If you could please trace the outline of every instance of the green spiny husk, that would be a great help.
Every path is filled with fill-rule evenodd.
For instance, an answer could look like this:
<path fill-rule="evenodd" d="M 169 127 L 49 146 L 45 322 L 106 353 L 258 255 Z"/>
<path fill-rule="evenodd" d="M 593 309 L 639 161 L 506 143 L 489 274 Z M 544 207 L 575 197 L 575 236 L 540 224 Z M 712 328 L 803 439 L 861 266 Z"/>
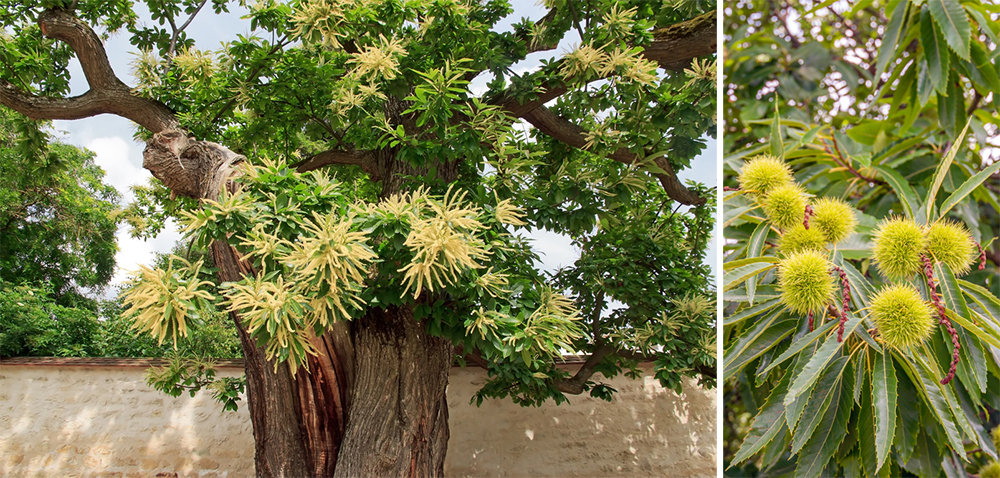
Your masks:
<path fill-rule="evenodd" d="M 873 297 L 870 303 L 871 316 L 884 342 L 898 349 L 905 349 L 925 341 L 932 333 L 935 323 L 932 309 L 921 297 L 919 293 L 911 284 L 893 284 L 886 286 Z"/>
<path fill-rule="evenodd" d="M 822 232 L 814 227 L 807 229 L 801 224 L 798 224 L 785 231 L 779 241 L 779 249 L 782 253 L 787 255 L 806 250 L 822 250 L 827 242 L 826 238 Z"/>
<path fill-rule="evenodd" d="M 813 214 L 809 224 L 821 231 L 828 242 L 835 244 L 845 239 L 852 234 L 857 223 L 854 209 L 843 200 L 832 198 L 820 198 L 813 203 Z"/>
<path fill-rule="evenodd" d="M 933 225 L 927 233 L 927 250 L 934 259 L 947 265 L 957 275 L 962 275 L 969 272 L 978 252 L 966 228 L 960 224 L 947 221 L 942 221 Z"/>
<path fill-rule="evenodd" d="M 834 278 L 829 274 L 830 264 L 823 253 L 812 250 L 808 250 L 791 254 L 779 263 L 778 270 L 778 285 L 781 292 L 781 301 L 795 313 L 804 314 L 811 312 L 822 312 L 833 299 L 835 290 Z"/>
<path fill-rule="evenodd" d="M 746 162 L 739 176 L 740 188 L 759 200 L 764 197 L 775 187 L 792 183 L 792 172 L 789 166 L 781 159 L 768 155 L 759 155 Z"/>
<path fill-rule="evenodd" d="M 909 277 L 918 272 L 922 265 L 920 256 L 926 248 L 927 239 L 922 228 L 909 219 L 901 217 L 894 217 L 882 222 L 874 232 L 874 244 L 872 250 L 872 256 L 876 265 L 881 273 L 889 278 L 898 279 Z"/>
<path fill-rule="evenodd" d="M 794 183 L 788 183 L 774 188 L 767 194 L 762 203 L 765 213 L 772 222 L 781 229 L 785 230 L 793 227 L 797 224 L 802 224 L 805 216 L 805 207 L 807 203 L 806 192 L 801 187 Z"/>

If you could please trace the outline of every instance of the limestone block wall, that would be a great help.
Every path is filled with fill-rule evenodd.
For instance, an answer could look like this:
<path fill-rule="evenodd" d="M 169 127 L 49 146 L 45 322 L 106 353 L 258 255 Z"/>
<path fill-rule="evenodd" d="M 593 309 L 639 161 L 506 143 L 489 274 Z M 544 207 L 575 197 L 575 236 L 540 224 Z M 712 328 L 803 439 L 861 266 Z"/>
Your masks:
<path fill-rule="evenodd" d="M 149 361 L 130 359 L 32 359 L 0 361 L 0 477 L 253 477 L 253 436 L 247 409 L 224 413 L 207 393 L 173 398 L 154 390 L 143 381 Z M 512 476 L 637 476 L 716 477 L 716 394 L 690 384 L 683 395 L 662 389 L 650 375 L 638 380 L 620 378 L 607 382 L 620 391 L 612 403 L 585 397 L 571 397 L 571 404 L 525 409 L 506 400 L 486 401 L 480 408 L 468 402 L 485 380 L 484 370 L 454 368 L 448 390 L 451 434 L 445 472 L 448 477 Z M 220 368 L 220 375 L 231 376 L 243 373 L 237 362 Z"/>

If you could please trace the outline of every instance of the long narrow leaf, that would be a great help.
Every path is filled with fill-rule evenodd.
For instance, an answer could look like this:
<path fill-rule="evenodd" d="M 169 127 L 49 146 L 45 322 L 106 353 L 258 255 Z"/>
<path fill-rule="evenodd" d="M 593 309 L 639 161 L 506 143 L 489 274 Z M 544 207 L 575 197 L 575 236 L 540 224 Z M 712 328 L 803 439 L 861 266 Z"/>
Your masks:
<path fill-rule="evenodd" d="M 968 196 L 974 190 L 1000 169 L 1000 161 L 998 161 L 973 176 L 967 180 L 948 197 L 942 204 L 939 211 L 939 217 L 943 218 L 948 212 Z"/>
<path fill-rule="evenodd" d="M 948 152 L 942 160 L 936 171 L 932 185 L 928 192 L 928 196 L 926 202 L 926 217 L 930 220 L 933 216 L 935 202 L 936 196 L 941 186 L 943 181 L 949 170 L 952 163 L 958 152 L 964 145 L 964 139 L 969 127 L 971 123 L 971 117 L 961 132 L 952 144 Z M 937 1 L 945 1 L 943 0 L 934 0 Z"/>

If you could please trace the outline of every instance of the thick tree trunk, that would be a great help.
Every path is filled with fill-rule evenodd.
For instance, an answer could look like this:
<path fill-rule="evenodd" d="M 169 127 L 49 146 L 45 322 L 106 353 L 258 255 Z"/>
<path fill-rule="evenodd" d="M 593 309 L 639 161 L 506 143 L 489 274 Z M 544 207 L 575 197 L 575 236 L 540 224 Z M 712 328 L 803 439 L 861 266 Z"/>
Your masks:
<path fill-rule="evenodd" d="M 384 476 L 428 477 L 442 475 L 448 439 L 448 413 L 445 393 L 453 357 L 453 346 L 447 340 L 427 335 L 424 325 L 414 319 L 412 309 L 373 309 L 364 317 L 353 323 L 356 366 L 356 381 L 351 391 L 351 408 L 336 470 L 337 477 Z"/>
<path fill-rule="evenodd" d="M 264 477 L 398 476 L 415 477 L 442 476 L 448 438 L 446 390 L 454 349 L 449 341 L 427 335 L 423 324 L 414 319 L 412 308 L 371 309 L 366 315 L 350 323 L 338 323 L 312 342 L 320 354 L 308 359 L 308 369 L 293 376 L 285 364 L 274 366 L 245 330 L 238 314 L 231 314 L 238 331 L 246 361 L 247 401 L 253 427 L 257 476 Z M 192 140 L 180 131 L 170 130 L 154 135 L 144 153 L 144 165 L 175 193 L 199 199 L 216 197 L 236 174 L 242 157 L 217 144 Z M 210 247 L 220 281 L 236 281 L 256 273 L 229 244 L 217 242 Z M 389 194 L 401 188 L 400 171 L 392 171 L 390 158 L 381 158 L 387 172 L 384 193 Z"/>

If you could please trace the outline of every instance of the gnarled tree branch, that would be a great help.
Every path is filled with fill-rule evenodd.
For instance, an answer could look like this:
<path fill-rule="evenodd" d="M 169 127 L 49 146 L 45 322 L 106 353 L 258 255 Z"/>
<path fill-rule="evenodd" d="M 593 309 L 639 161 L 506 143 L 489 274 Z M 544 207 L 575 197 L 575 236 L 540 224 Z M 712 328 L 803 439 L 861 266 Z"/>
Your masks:
<path fill-rule="evenodd" d="M 524 119 L 530 123 L 540 131 L 553 138 L 568 145 L 582 149 L 586 142 L 584 129 L 560 117 L 543 106 L 540 106 L 524 115 Z M 655 164 L 665 172 L 655 175 L 670 198 L 685 205 L 701 206 L 707 200 L 685 187 L 680 181 L 666 157 L 655 158 Z M 643 161 L 642 157 L 623 148 L 619 148 L 607 157 L 626 164 L 633 164 Z"/>
<path fill-rule="evenodd" d="M 655 62 L 662 68 L 668 70 L 681 70 L 690 64 L 691 60 L 697 57 L 717 53 L 717 14 L 714 10 L 689 20 L 652 31 L 654 38 L 651 44 L 645 48 L 642 54 L 648 59 Z"/>
<path fill-rule="evenodd" d="M 84 94 L 70 98 L 42 97 L 26 92 L 7 82 L 0 80 L 0 103 L 33 119 L 78 119 L 108 113 L 128 118 L 155 133 L 176 127 L 178 123 L 172 112 L 161 103 L 134 95 L 129 88 L 114 73 L 101 40 L 89 25 L 66 10 L 45 10 L 39 17 L 38 22 L 44 36 L 66 42 L 76 53 L 91 90 Z"/>
<path fill-rule="evenodd" d="M 298 172 L 302 173 L 314 170 L 329 165 L 353 165 L 360 166 L 362 170 L 371 176 L 377 176 L 377 165 L 375 152 L 367 150 L 327 150 L 306 159 L 296 165 Z"/>

